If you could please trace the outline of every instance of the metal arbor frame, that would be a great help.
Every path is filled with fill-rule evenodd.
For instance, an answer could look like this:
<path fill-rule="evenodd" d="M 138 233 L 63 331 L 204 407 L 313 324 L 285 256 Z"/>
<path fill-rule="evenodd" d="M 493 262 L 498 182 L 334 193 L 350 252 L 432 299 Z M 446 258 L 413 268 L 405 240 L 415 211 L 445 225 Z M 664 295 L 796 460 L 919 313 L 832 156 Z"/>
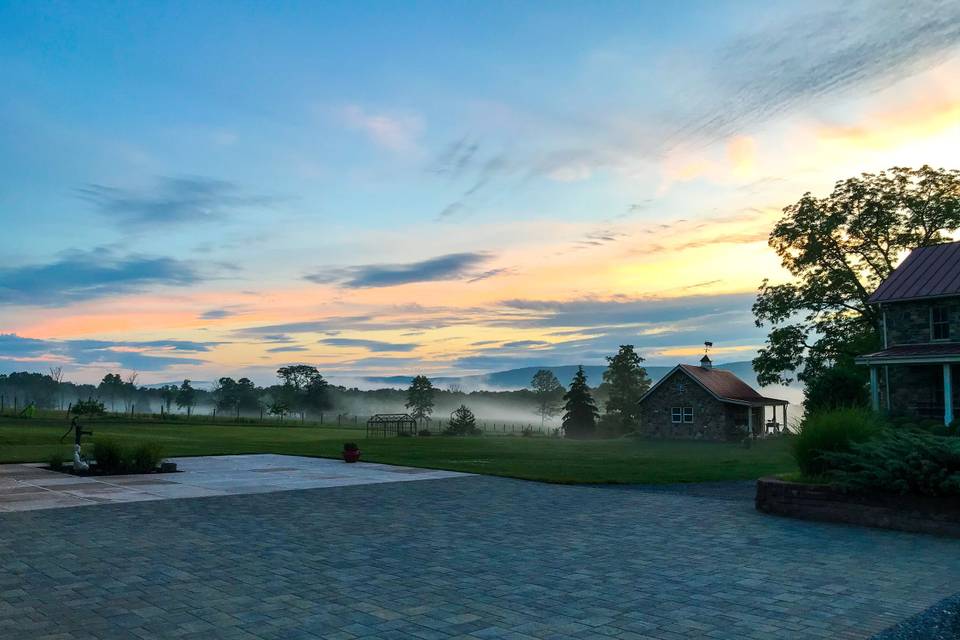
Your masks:
<path fill-rule="evenodd" d="M 413 417 L 408 414 L 377 414 L 370 417 L 367 422 L 366 431 L 366 437 L 387 437 L 391 435 L 399 435 L 402 433 L 406 433 L 410 435 L 415 435 L 417 431 L 417 422 Z"/>

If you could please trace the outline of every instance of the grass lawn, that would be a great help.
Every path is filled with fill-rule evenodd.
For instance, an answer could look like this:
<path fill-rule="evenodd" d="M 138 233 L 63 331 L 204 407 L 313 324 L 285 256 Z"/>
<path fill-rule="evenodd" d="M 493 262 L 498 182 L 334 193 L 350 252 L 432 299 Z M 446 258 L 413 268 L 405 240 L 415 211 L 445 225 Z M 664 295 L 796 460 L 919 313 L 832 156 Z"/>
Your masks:
<path fill-rule="evenodd" d="M 338 458 L 344 441 L 357 441 L 367 461 L 470 472 L 562 483 L 660 483 L 744 479 L 797 471 L 789 450 L 789 439 L 760 440 L 749 449 L 733 444 L 669 441 L 619 440 L 573 441 L 552 438 L 493 436 L 464 438 L 439 436 L 364 440 L 364 430 L 333 427 L 297 426 L 182 424 L 147 421 L 112 420 L 84 425 L 95 432 L 93 439 L 108 437 L 126 445 L 146 441 L 161 443 L 166 457 L 250 453 L 271 453 Z M 68 426 L 64 418 L 0 418 L 0 462 L 42 462 L 58 451 L 66 458 L 71 457 L 71 439 L 58 443 Z"/>

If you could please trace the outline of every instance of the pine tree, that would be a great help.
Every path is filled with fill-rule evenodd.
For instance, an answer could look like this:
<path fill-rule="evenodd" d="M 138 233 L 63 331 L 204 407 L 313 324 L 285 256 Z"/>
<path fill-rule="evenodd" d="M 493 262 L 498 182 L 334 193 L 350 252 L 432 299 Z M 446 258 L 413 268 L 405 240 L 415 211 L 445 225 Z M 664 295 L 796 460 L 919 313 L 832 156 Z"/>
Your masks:
<path fill-rule="evenodd" d="M 572 438 L 589 438 L 595 434 L 598 412 L 587 383 L 587 379 L 582 366 L 580 366 L 571 383 L 568 391 L 564 396 L 564 413 L 562 425 L 565 437 Z"/>
<path fill-rule="evenodd" d="M 617 427 L 618 435 L 639 428 L 639 401 L 642 395 L 649 389 L 651 382 L 643 365 L 644 359 L 635 352 L 633 345 L 621 345 L 616 355 L 607 357 L 608 367 L 603 374 L 603 380 L 609 387 L 609 397 L 606 403 L 606 418 Z"/>
<path fill-rule="evenodd" d="M 476 426 L 475 414 L 465 405 L 461 405 L 453 414 L 449 423 L 447 433 L 451 435 L 479 435 L 480 431 Z"/>

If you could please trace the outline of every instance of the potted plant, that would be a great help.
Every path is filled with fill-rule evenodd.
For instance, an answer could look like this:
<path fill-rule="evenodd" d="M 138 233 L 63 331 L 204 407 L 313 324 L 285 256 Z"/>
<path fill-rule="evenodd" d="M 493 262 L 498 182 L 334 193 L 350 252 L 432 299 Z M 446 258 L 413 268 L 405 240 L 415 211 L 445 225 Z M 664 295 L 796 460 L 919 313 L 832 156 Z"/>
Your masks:
<path fill-rule="evenodd" d="M 359 461 L 361 453 L 356 443 L 349 442 L 344 444 L 342 454 L 344 461 L 348 463 L 353 463 Z"/>

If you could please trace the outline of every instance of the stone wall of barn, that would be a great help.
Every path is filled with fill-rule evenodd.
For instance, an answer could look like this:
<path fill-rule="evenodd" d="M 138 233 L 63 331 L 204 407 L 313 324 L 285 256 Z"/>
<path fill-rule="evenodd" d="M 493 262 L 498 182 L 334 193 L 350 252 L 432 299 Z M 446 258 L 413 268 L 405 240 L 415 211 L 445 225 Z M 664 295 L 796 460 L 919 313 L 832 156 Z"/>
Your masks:
<path fill-rule="evenodd" d="M 682 371 L 678 370 L 671 374 L 651 393 L 641 402 L 641 433 L 647 437 L 673 439 L 696 439 L 721 441 L 731 439 L 735 424 L 746 424 L 746 408 L 720 402 Z M 694 414 L 692 423 L 672 423 L 672 407 L 693 407 Z M 742 410 L 742 416 L 737 410 Z"/>
<path fill-rule="evenodd" d="M 886 316 L 886 327 L 888 346 L 908 344 L 922 344 L 931 342 L 931 307 L 935 305 L 942 305 L 947 307 L 950 327 L 950 341 L 960 341 L 960 298 L 943 298 L 945 299 L 892 303 L 883 304 Z"/>

